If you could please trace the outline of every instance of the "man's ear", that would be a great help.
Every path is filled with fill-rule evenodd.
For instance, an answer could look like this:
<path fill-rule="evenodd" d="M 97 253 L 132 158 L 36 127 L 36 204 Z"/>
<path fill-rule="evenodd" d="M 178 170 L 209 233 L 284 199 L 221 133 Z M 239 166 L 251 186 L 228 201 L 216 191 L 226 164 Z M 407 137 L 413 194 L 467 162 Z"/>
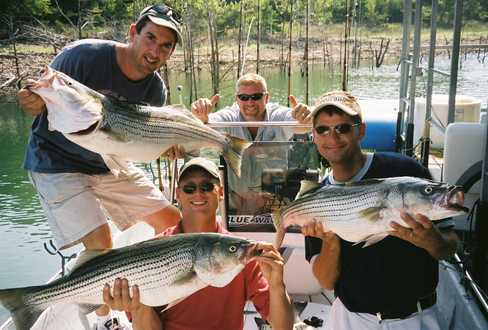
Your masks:
<path fill-rule="evenodd" d="M 137 33 L 136 24 L 134 24 L 134 23 L 130 25 L 128 35 L 129 42 L 133 42 L 134 38 Z"/>
<path fill-rule="evenodd" d="M 218 194 L 219 202 L 223 201 L 224 199 L 224 190 L 222 185 L 218 185 L 220 186 L 217 186 L 218 190 Z"/>
<path fill-rule="evenodd" d="M 359 127 L 359 139 L 363 139 L 364 135 L 365 137 L 366 129 L 366 123 L 362 122 L 360 126 Z"/>

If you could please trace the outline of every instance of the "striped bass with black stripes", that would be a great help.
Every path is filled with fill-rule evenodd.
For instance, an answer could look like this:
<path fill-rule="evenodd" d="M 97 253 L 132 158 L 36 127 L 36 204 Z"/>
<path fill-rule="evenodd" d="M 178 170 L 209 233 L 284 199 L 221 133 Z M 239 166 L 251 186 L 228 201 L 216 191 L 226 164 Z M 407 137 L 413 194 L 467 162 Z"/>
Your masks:
<path fill-rule="evenodd" d="M 63 73 L 47 67 L 40 79 L 27 88 L 38 95 L 46 102 L 49 130 L 59 131 L 69 140 L 89 150 L 100 154 L 108 167 L 115 175 L 119 171 L 127 168 L 127 161 L 148 162 L 156 159 L 172 147 L 177 145 L 183 147 L 186 153 L 197 155 L 201 148 L 212 148 L 221 153 L 234 172 L 240 177 L 241 154 L 252 143 L 238 138 L 224 135 L 204 124 L 182 105 L 174 105 L 159 107 L 143 106 L 117 101 L 91 89 Z"/>
<path fill-rule="evenodd" d="M 291 226 L 301 226 L 314 221 L 321 221 L 325 229 L 332 231 L 345 240 L 351 242 L 366 242 L 363 247 L 371 245 L 381 240 L 388 235 L 388 231 L 393 230 L 390 226 L 392 220 L 403 226 L 409 227 L 401 218 L 399 213 L 403 210 L 412 214 L 420 213 L 434 221 L 464 214 L 469 210 L 462 206 L 464 199 L 464 195 L 460 187 L 414 177 L 396 177 L 381 179 L 370 179 L 342 185 L 327 185 L 304 188 L 306 192 L 281 210 L 277 210 L 273 215 L 274 224 L 277 230 L 275 245 L 280 247 L 287 228 Z"/>
<path fill-rule="evenodd" d="M 55 304 L 64 303 L 78 303 L 81 309 L 88 312 L 103 304 L 103 288 L 106 283 L 113 284 L 116 278 L 127 278 L 131 285 L 139 285 L 141 303 L 150 306 L 172 305 L 199 290 L 208 286 L 223 287 L 232 281 L 243 269 L 245 264 L 260 253 L 254 242 L 233 236 L 213 233 L 192 233 L 158 238 L 122 248 L 105 251 L 84 251 L 71 273 L 45 285 L 0 290 L 0 303 L 10 311 L 17 330 L 29 330 L 43 310 Z"/>

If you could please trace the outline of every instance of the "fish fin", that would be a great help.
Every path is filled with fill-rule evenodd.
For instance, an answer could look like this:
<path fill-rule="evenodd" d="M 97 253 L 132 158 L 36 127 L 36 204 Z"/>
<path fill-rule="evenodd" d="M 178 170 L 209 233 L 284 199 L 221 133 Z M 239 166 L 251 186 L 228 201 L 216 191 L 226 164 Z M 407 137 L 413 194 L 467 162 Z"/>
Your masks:
<path fill-rule="evenodd" d="M 160 313 L 162 313 L 176 305 L 187 298 L 189 297 L 187 295 L 186 297 L 180 298 L 165 305 L 163 309 L 161 309 Z"/>
<path fill-rule="evenodd" d="M 281 247 L 279 250 L 279 252 L 283 259 L 283 262 L 285 265 L 291 256 L 293 252 L 294 248 L 292 247 Z"/>
<path fill-rule="evenodd" d="M 121 172 L 124 171 L 128 171 L 128 162 L 115 156 L 103 154 L 101 156 L 104 161 L 106 165 L 115 176 L 118 177 Z"/>
<path fill-rule="evenodd" d="M 295 200 L 300 198 L 307 194 L 312 192 L 318 188 L 321 187 L 320 183 L 316 182 L 317 181 L 305 180 L 301 180 L 300 183 L 300 189 L 295 198 Z"/>
<path fill-rule="evenodd" d="M 284 228 L 280 228 L 278 229 L 277 229 L 275 237 L 274 247 L 278 249 L 279 248 L 280 248 L 283 242 L 284 238 L 286 232 Z"/>
<path fill-rule="evenodd" d="M 366 248 L 367 247 L 375 244 L 383 239 L 387 236 L 388 236 L 388 233 L 378 233 L 376 234 L 375 234 L 368 236 L 362 240 L 353 244 L 353 246 L 365 242 L 365 243 L 362 247 L 362 248 Z"/>
<path fill-rule="evenodd" d="M 366 218 L 368 220 L 372 222 L 376 222 L 377 220 L 381 219 L 381 210 L 385 208 L 383 207 L 371 207 L 360 211 L 360 213 L 359 211 L 360 217 Z"/>
<path fill-rule="evenodd" d="M 27 304 L 24 298 L 28 291 L 28 288 L 17 288 L 11 289 L 0 290 L 0 304 L 10 311 L 14 323 L 17 330 L 27 330 L 31 328 L 38 318 L 42 313 L 44 308 L 40 305 L 31 305 Z"/>
<path fill-rule="evenodd" d="M 113 250 L 110 249 L 106 249 L 102 250 L 84 250 L 80 252 L 76 260 L 76 261 L 72 267 L 70 267 L 70 273 L 72 272 L 90 260 L 94 258 L 109 252 Z"/>
<path fill-rule="evenodd" d="M 246 140 L 231 136 L 226 135 L 226 141 L 228 141 L 228 145 L 224 150 L 223 155 L 225 159 L 235 174 L 239 177 L 241 176 L 241 167 L 242 155 L 244 151 L 253 143 Z"/>
<path fill-rule="evenodd" d="M 281 245 L 284 239 L 285 233 L 286 233 L 286 229 L 281 227 L 282 226 L 282 222 L 281 209 L 277 208 L 272 210 L 272 218 L 273 224 L 276 230 L 275 240 L 274 247 L 278 249 Z"/>
<path fill-rule="evenodd" d="M 96 310 L 103 305 L 95 304 L 80 304 L 78 305 L 79 309 L 79 313 L 81 313 L 81 315 L 86 315 Z"/>

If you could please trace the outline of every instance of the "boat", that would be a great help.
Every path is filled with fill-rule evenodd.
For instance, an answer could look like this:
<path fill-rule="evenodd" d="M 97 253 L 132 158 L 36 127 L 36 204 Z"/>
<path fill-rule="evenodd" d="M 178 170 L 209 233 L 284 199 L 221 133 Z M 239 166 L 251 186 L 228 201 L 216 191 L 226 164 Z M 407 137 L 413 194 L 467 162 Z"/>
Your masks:
<path fill-rule="evenodd" d="M 272 206 L 283 205 L 295 197 L 301 178 L 318 179 L 324 175 L 323 168 L 312 143 L 306 136 L 298 136 L 292 141 L 254 143 L 248 150 L 245 156 L 249 164 L 256 165 L 259 170 L 252 172 L 252 177 L 246 178 L 236 187 L 233 183 L 224 160 L 214 159 L 220 162 L 225 184 L 225 201 L 220 214 L 222 224 L 233 234 L 257 240 L 274 242 L 274 232 L 270 212 Z M 409 32 L 411 21 L 407 18 L 412 16 L 412 0 L 405 0 L 404 39 L 402 50 L 400 100 L 359 100 L 367 116 L 366 121 L 369 130 L 375 131 L 380 138 L 368 133 L 369 140 L 364 141 L 363 148 L 368 150 L 401 152 L 409 155 L 413 155 L 413 116 L 415 105 L 415 73 L 419 67 L 420 33 L 414 42 L 413 59 L 409 55 Z M 475 123 L 450 123 L 445 132 L 445 148 L 442 168 L 430 166 L 436 179 L 466 186 L 471 194 L 471 208 L 479 195 L 478 220 L 488 215 L 488 177 L 481 175 L 488 172 L 488 140 L 486 120 Z M 453 262 L 443 261 L 439 262 L 439 284 L 437 288 L 438 304 L 442 316 L 449 329 L 488 329 L 488 299 L 481 286 L 473 279 L 473 275 L 465 267 L 464 256 L 456 255 Z M 305 260 L 303 235 L 289 231 L 286 237 L 281 251 L 287 261 L 285 267 L 285 284 L 295 304 L 299 320 L 297 326 L 301 329 L 312 328 L 301 321 L 316 322 L 314 329 L 323 329 L 327 323 L 330 309 L 334 296 L 332 291 L 321 288 L 312 273 L 310 264 Z M 38 323 L 48 322 L 50 317 L 59 317 L 66 320 L 63 330 L 94 329 L 95 314 L 81 315 L 73 304 L 48 311 Z M 151 237 L 151 231 L 143 225 L 138 225 L 128 231 L 120 234 L 116 244 L 128 244 Z M 244 310 L 245 330 L 257 329 L 259 316 L 249 303 Z M 451 74 L 451 81 L 454 89 L 449 96 L 450 113 L 454 112 L 457 72 Z M 429 166 L 429 134 L 423 141 L 422 161 Z M 428 82 L 426 109 L 430 109 L 432 90 L 432 76 Z M 415 29 L 420 32 L 420 17 L 421 2 L 417 1 Z M 457 70 L 456 60 L 459 56 L 459 45 L 453 45 L 453 70 Z M 0 326 L 0 330 L 15 329 L 10 319 Z M 457 7 L 454 33 L 460 33 L 457 18 L 462 10 Z M 428 75 L 434 73 L 433 56 L 429 61 Z M 470 229 L 459 225 L 455 228 L 462 235 Z M 437 11 L 434 0 L 432 6 L 433 20 Z M 251 124 L 243 122 L 228 125 L 246 126 Z M 457 219 L 456 224 L 468 223 L 466 219 Z M 295 126 L 297 123 L 279 123 L 283 126 Z M 431 30 L 435 41 L 435 26 Z M 461 147 L 469 144 L 473 149 Z M 117 314 L 124 320 L 125 314 Z M 410 96 L 406 94 L 410 85 Z M 430 112 L 426 110 L 426 116 L 430 116 Z M 487 251 L 477 251 L 482 255 Z M 251 123 L 256 126 L 264 123 Z M 207 153 L 209 157 L 218 157 Z M 53 277 L 61 276 L 61 272 Z"/>

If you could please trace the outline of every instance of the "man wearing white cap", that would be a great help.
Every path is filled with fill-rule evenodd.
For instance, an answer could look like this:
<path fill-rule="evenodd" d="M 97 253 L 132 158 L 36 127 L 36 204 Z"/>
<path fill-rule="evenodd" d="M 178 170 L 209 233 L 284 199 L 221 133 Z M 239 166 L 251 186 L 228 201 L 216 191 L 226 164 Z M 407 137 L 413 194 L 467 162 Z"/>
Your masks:
<path fill-rule="evenodd" d="M 445 220 L 434 226 L 428 218 L 421 214 L 409 214 L 405 213 L 400 216 L 411 228 L 406 228 L 395 222 L 390 223 L 392 228 L 390 235 L 374 245 L 365 248 L 360 244 L 356 244 L 343 240 L 331 232 L 326 232 L 320 222 L 312 223 L 303 227 L 302 231 L 306 238 L 306 257 L 312 264 L 314 274 L 324 288 L 335 290 L 336 299 L 333 304 L 326 329 L 361 329 L 368 330 L 391 329 L 443 329 L 437 314 L 436 299 L 436 288 L 438 280 L 438 260 L 450 257 L 455 251 L 457 243 L 457 236 L 452 230 L 452 220 Z M 362 119 L 362 111 L 354 96 L 347 92 L 333 91 L 319 97 L 312 112 L 314 142 L 320 154 L 329 162 L 331 170 L 322 184 L 341 184 L 358 181 L 364 179 L 409 176 L 431 178 L 429 171 L 412 159 L 402 155 L 393 153 L 365 153 L 361 151 L 360 141 L 364 137 L 366 126 Z"/>
<path fill-rule="evenodd" d="M 244 269 L 233 281 L 223 288 L 207 287 L 193 294 L 177 304 L 163 311 L 140 304 L 137 286 L 133 286 L 131 298 L 127 280 L 116 280 L 112 296 L 108 287 L 104 288 L 104 301 L 114 309 L 130 312 L 134 329 L 163 329 L 168 330 L 191 329 L 219 329 L 238 330 L 243 329 L 243 312 L 246 301 L 251 300 L 259 313 L 268 320 L 274 329 L 293 329 L 293 315 L 291 303 L 283 282 L 283 260 L 279 253 L 270 243 L 259 243 L 258 248 L 264 251 L 257 261 L 250 261 Z M 178 225 L 170 228 L 159 236 L 166 236 L 183 233 L 209 232 L 228 233 L 217 220 L 216 215 L 219 203 L 223 197 L 223 191 L 220 182 L 219 170 L 213 162 L 205 158 L 197 157 L 186 163 L 180 172 L 176 194 L 183 218 Z"/>
<path fill-rule="evenodd" d="M 69 141 L 60 132 L 48 130 L 46 106 L 40 97 L 23 88 L 18 95 L 20 104 L 26 113 L 35 116 L 24 162 L 24 168 L 29 171 L 29 176 L 36 189 L 54 238 L 59 248 L 65 248 L 81 242 L 86 249 L 106 249 L 112 246 L 111 232 L 107 220 L 107 214 L 120 230 L 128 228 L 141 218 L 160 232 L 176 223 L 180 217 L 179 213 L 138 167 L 130 165 L 129 170 L 117 177 L 111 174 L 100 155 L 89 151 Z M 53 60 L 50 67 L 66 74 L 91 88 L 111 97 L 125 102 L 159 106 L 165 105 L 166 97 L 166 86 L 157 71 L 167 62 L 175 49 L 177 42 L 181 42 L 179 16 L 167 5 L 153 5 L 142 10 L 136 22 L 130 25 L 127 43 L 90 39 L 77 41 L 67 46 Z M 99 329 L 105 328 L 105 320 L 99 320 Z"/>

